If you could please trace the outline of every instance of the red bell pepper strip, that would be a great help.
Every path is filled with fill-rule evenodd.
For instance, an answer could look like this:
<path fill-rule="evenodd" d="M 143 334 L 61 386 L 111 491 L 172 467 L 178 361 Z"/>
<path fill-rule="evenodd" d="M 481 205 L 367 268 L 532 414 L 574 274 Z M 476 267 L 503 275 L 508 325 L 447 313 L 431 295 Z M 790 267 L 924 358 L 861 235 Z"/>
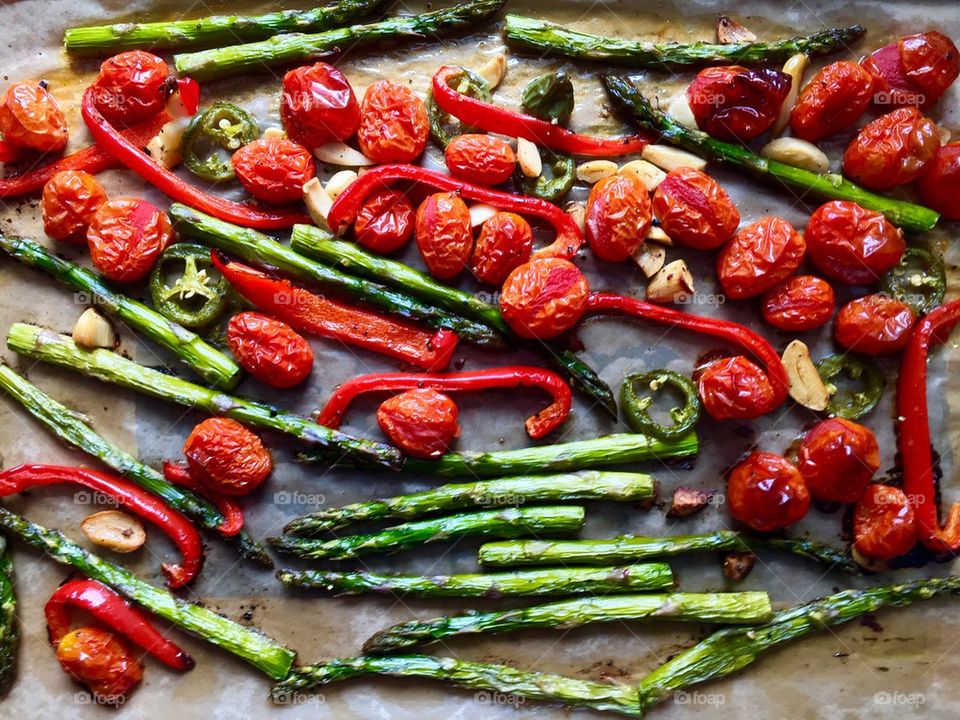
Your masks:
<path fill-rule="evenodd" d="M 554 123 L 503 108 L 458 92 L 448 82 L 451 77 L 461 74 L 462 70 L 455 66 L 446 65 L 441 67 L 433 77 L 432 86 L 433 97 L 438 107 L 467 125 L 483 130 L 513 137 L 521 137 L 554 150 L 576 155 L 592 157 L 609 157 L 641 152 L 651 141 L 651 136 L 639 135 L 615 138 L 604 138 L 579 134 Z"/>
<path fill-rule="evenodd" d="M 927 547 L 938 552 L 946 551 L 955 552 L 960 548 L 960 503 L 953 505 L 942 528 L 938 515 L 926 392 L 927 360 L 931 346 L 943 342 L 960 321 L 960 300 L 955 300 L 936 308 L 919 320 L 913 329 L 910 340 L 902 355 L 898 378 L 897 395 L 897 413 L 900 423 L 898 435 L 903 474 L 903 490 L 913 508 L 920 541 Z"/>
<path fill-rule="evenodd" d="M 475 371 L 444 373 L 382 373 L 366 375 L 351 379 L 338 387 L 318 416 L 318 424 L 335 429 L 339 427 L 348 406 L 358 395 L 370 392 L 395 391 L 425 387 L 447 392 L 468 391 L 527 386 L 539 387 L 551 395 L 554 401 L 547 407 L 527 419 L 525 426 L 530 437 L 536 439 L 543 437 L 561 425 L 569 414 L 572 402 L 570 386 L 558 375 L 546 369 L 532 366 L 509 366 Z"/>
<path fill-rule="evenodd" d="M 332 231 L 339 234 L 355 221 L 363 204 L 371 194 L 384 188 L 391 182 L 406 181 L 423 184 L 439 190 L 457 193 L 463 198 L 490 205 L 497 209 L 540 218 L 553 226 L 556 232 L 556 238 L 552 244 L 534 253 L 534 257 L 559 257 L 568 259 L 574 256 L 583 242 L 583 234 L 574 219 L 559 207 L 539 198 L 515 195 L 465 182 L 442 173 L 411 165 L 384 165 L 366 171 L 340 194 L 333 203 L 327 217 L 328 224 Z"/>
<path fill-rule="evenodd" d="M 126 638 L 172 669 L 179 671 L 191 670 L 196 663 L 189 654 L 167 639 L 136 609 L 110 588 L 97 581 L 88 579 L 76 579 L 65 583 L 56 590 L 45 605 L 44 610 L 51 643 L 56 646 L 70 630 L 69 607 L 77 607 L 89 611 L 95 618 Z"/>
<path fill-rule="evenodd" d="M 191 475 L 188 467 L 175 463 L 163 462 L 163 471 L 165 479 L 172 483 L 186 488 L 210 501 L 225 518 L 223 523 L 217 528 L 222 535 L 229 537 L 238 534 L 243 527 L 245 520 L 240 507 L 233 499 L 219 493 L 208 490 Z"/>
<path fill-rule="evenodd" d="M 458 341 L 458 335 L 448 330 L 442 329 L 432 333 L 410 324 L 398 321 L 372 312 L 331 300 L 294 285 L 286 280 L 275 279 L 257 270 L 223 257 L 215 250 L 211 254 L 214 265 L 241 296 L 263 311 L 285 322 L 297 330 L 341 341 L 407 362 L 426 370 L 440 370 L 447 366 Z"/>
<path fill-rule="evenodd" d="M 199 533 L 186 517 L 134 483 L 113 475 L 81 467 L 34 464 L 13 467 L 0 472 L 0 497 L 5 497 L 37 487 L 66 483 L 74 483 L 104 494 L 116 502 L 159 527 L 174 543 L 183 556 L 183 563 L 179 565 L 164 563 L 162 568 L 170 588 L 180 588 L 195 577 L 201 568 L 203 559 L 203 547 Z"/>
<path fill-rule="evenodd" d="M 230 201 L 207 193 L 192 185 L 156 163 L 108 122 L 95 106 L 93 87 L 88 89 L 84 94 L 81 106 L 81 113 L 88 128 L 98 145 L 116 159 L 169 197 L 222 220 L 246 227 L 260 229 L 275 229 L 288 228 L 295 224 L 308 224 L 312 222 L 307 215 L 287 209 L 269 211 Z"/>
<path fill-rule="evenodd" d="M 201 91 L 199 83 L 191 78 L 181 78 L 177 80 L 177 92 L 184 109 L 188 116 L 194 116 L 199 109 L 200 95 Z"/>

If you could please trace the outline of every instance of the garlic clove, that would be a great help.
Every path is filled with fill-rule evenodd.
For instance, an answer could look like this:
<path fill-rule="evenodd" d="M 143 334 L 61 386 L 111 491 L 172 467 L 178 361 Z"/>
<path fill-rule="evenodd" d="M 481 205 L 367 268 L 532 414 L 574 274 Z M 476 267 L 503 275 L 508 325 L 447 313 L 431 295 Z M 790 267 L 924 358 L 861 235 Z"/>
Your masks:
<path fill-rule="evenodd" d="M 373 161 L 368 158 L 359 151 L 341 142 L 332 142 L 319 146 L 313 150 L 314 155 L 317 159 L 326 164 L 347 167 L 362 167 L 374 165 Z"/>
<path fill-rule="evenodd" d="M 582 163 L 576 168 L 576 176 L 578 180 L 590 184 L 594 184 L 605 178 L 616 174 L 618 170 L 617 164 L 608 160 L 593 160 Z"/>
<path fill-rule="evenodd" d="M 803 82 L 803 78 L 808 67 L 810 60 L 808 56 L 802 53 L 798 53 L 788 58 L 783 67 L 783 72 L 791 77 L 791 87 L 781 106 L 778 116 L 771 129 L 771 134 L 775 136 L 780 135 L 789 123 L 790 116 L 795 105 Z"/>
<path fill-rule="evenodd" d="M 667 114 L 680 124 L 691 129 L 698 129 L 697 123 L 686 94 L 686 88 L 682 93 L 673 99 L 670 103 L 667 109 Z"/>
<path fill-rule="evenodd" d="M 686 302 L 695 291 L 693 277 L 684 260 L 678 259 L 664 266 L 652 277 L 647 287 L 646 297 L 650 302 L 672 303 L 679 303 Z"/>
<path fill-rule="evenodd" d="M 653 192 L 666 177 L 666 173 L 654 164 L 645 160 L 640 159 L 628 162 L 619 168 L 618 174 L 623 175 L 631 175 L 641 182 L 649 192 Z"/>
<path fill-rule="evenodd" d="M 826 387 L 810 356 L 809 350 L 805 343 L 799 340 L 793 340 L 785 349 L 781 358 L 788 377 L 788 391 L 791 398 L 801 405 L 812 410 L 821 411 L 825 410 L 829 401 L 829 395 Z"/>
<path fill-rule="evenodd" d="M 328 228 L 327 221 L 327 217 L 333 202 L 330 196 L 321 183 L 318 178 L 314 177 L 304 184 L 302 189 L 304 201 L 311 218 L 317 226 L 325 229 Z"/>
<path fill-rule="evenodd" d="M 518 138 L 516 155 L 521 171 L 525 177 L 534 178 L 540 177 L 542 173 L 542 160 L 537 146 L 532 142 L 524 138 Z"/>
<path fill-rule="evenodd" d="M 658 245 L 654 243 L 645 243 L 631 256 L 634 262 L 647 278 L 653 277 L 663 268 L 666 257 L 666 250 L 662 245 Z"/>
<path fill-rule="evenodd" d="M 738 22 L 726 15 L 719 15 L 716 26 L 716 34 L 718 43 L 722 44 L 743 43 L 755 42 L 758 38 L 753 32 Z"/>
<path fill-rule="evenodd" d="M 72 338 L 77 345 L 83 348 L 89 349 L 104 348 L 113 349 L 117 343 L 116 333 L 110 321 L 93 308 L 88 308 L 79 317 L 73 329 Z"/>
<path fill-rule="evenodd" d="M 659 168 L 668 172 L 680 167 L 689 167 L 703 171 L 706 167 L 708 162 L 693 154 L 668 145 L 652 144 L 646 146 L 641 153 L 642 158 Z"/>
<path fill-rule="evenodd" d="M 791 137 L 782 137 L 771 140 L 760 149 L 760 154 L 765 157 L 799 168 L 822 174 L 828 172 L 830 164 L 827 155 L 815 145 L 802 139 Z"/>
<path fill-rule="evenodd" d="M 332 175 L 325 186 L 325 190 L 329 197 L 334 200 L 358 178 L 358 174 L 352 170 L 343 170 Z"/>
<path fill-rule="evenodd" d="M 479 203 L 468 207 L 471 223 L 471 227 L 475 228 L 481 225 L 491 218 L 498 212 L 497 208 L 489 205 Z"/>
<path fill-rule="evenodd" d="M 118 510 L 106 510 L 88 516 L 81 523 L 81 530 L 94 544 L 119 553 L 127 553 L 135 551 L 142 547 L 146 541 L 146 533 L 143 524 L 139 518 Z"/>
<path fill-rule="evenodd" d="M 506 75 L 507 69 L 507 61 L 505 55 L 499 54 L 486 62 L 476 70 L 476 74 L 483 78 L 491 91 L 498 87 Z"/>

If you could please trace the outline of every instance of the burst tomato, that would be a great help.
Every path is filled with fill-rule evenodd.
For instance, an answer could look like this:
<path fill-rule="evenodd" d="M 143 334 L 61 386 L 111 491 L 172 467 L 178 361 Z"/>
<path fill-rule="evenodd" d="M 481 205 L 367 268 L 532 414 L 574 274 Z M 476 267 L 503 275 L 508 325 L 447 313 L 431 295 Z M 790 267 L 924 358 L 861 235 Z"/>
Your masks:
<path fill-rule="evenodd" d="M 571 329 L 579 320 L 585 310 L 589 289 L 587 281 L 582 272 L 570 261 L 558 258 L 542 258 L 533 260 L 518 267 L 509 274 L 502 287 L 500 298 L 500 307 L 504 319 L 517 334 L 526 338 L 549 339 Z"/>
<path fill-rule="evenodd" d="M 794 135 L 810 142 L 816 142 L 853 124 L 870 106 L 873 95 L 873 78 L 864 68 L 850 61 L 840 61 L 825 66 L 801 91 L 790 115 L 790 127 Z"/>
<path fill-rule="evenodd" d="M 56 173 L 44 186 L 42 194 L 42 214 L 45 233 L 53 239 L 74 244 L 84 244 L 86 230 L 100 206 L 107 200 L 106 192 L 93 175 L 83 171 L 67 170 Z"/>
<path fill-rule="evenodd" d="M 473 244 L 472 228 L 468 208 L 456 193 L 436 193 L 427 197 L 418 208 L 416 216 L 416 241 L 422 257 L 432 275 L 441 279 L 450 279 L 459 274 L 464 268 L 469 260 Z"/>
<path fill-rule="evenodd" d="M 183 451 L 193 476 L 205 485 L 207 489 L 229 495 L 246 495 L 261 485 L 272 471 L 272 458 L 259 437 L 238 422 L 228 418 L 215 417 L 203 421 L 194 428 L 184 443 Z"/>
<path fill-rule="evenodd" d="M 101 64 L 99 76 L 93 84 L 95 105 L 104 117 L 112 123 L 130 125 L 151 118 L 165 108 L 167 99 L 176 86 L 166 63 L 158 56 L 139 50 L 118 53 Z"/>
<path fill-rule="evenodd" d="M 632 175 L 614 175 L 602 179 L 592 187 L 587 203 L 585 235 L 592 250 L 600 259 L 612 262 L 622 262 L 632 256 L 643 244 L 652 220 L 652 209 L 649 195 L 644 185 Z"/>
<path fill-rule="evenodd" d="M 794 332 L 799 332 L 818 328 L 825 324 L 833 314 L 835 303 L 834 293 L 830 285 L 821 278 L 808 275 L 798 275 L 787 279 L 764 294 L 762 301 L 762 312 L 764 320 L 777 329 Z"/>
<path fill-rule="evenodd" d="M 879 467 L 879 447 L 874 433 L 867 427 L 843 418 L 830 418 L 819 423 L 806 433 L 798 450 L 797 466 L 812 496 L 823 501 L 843 503 L 854 503 L 860 498 L 866 486 Z"/>
<path fill-rule="evenodd" d="M 227 326 L 227 340 L 229 348 L 239 361 L 242 367 L 262 382 L 277 388 L 289 388 L 303 381 L 311 371 L 314 357 L 308 342 L 285 323 L 256 312 L 242 312 L 232 317 Z"/>
<path fill-rule="evenodd" d="M 924 204 L 941 213 L 945 219 L 960 220 L 960 164 L 960 142 L 952 142 L 939 148 L 929 169 L 920 181 L 919 190 Z"/>
<path fill-rule="evenodd" d="M 889 189 L 912 181 L 920 177 L 936 155 L 941 144 L 939 130 L 933 121 L 924 117 L 915 107 L 905 107 L 893 111 L 874 120 L 865 126 L 847 148 L 843 157 L 843 170 L 850 178 L 868 188 L 880 190 Z"/>
<path fill-rule="evenodd" d="M 367 89 L 361 107 L 361 118 L 358 133 L 358 140 L 362 153 L 376 163 L 409 163 L 421 155 L 425 149 L 429 134 L 429 122 L 424 102 L 408 87 L 386 80 L 379 80 Z"/>
<path fill-rule="evenodd" d="M 728 483 L 728 503 L 732 517 L 760 532 L 768 532 L 794 524 L 803 518 L 809 510 L 810 496 L 800 472 L 786 459 L 776 454 L 765 452 L 754 452 L 732 470 Z"/>
<path fill-rule="evenodd" d="M 532 251 L 533 241 L 532 229 L 527 221 L 519 215 L 508 212 L 498 212 L 483 224 L 470 261 L 471 270 L 478 280 L 485 283 L 500 285 L 512 270 L 529 260 Z"/>
<path fill-rule="evenodd" d="M 166 213 L 144 200 L 132 198 L 119 198 L 102 203 L 91 220 L 86 236 L 92 263 L 101 273 L 113 280 L 125 283 L 141 280 L 148 274 L 157 258 L 170 242 L 173 236 L 171 224 Z"/>
<path fill-rule="evenodd" d="M 654 192 L 652 205 L 654 214 L 667 236 L 681 244 L 699 249 L 714 249 L 720 247 L 735 233 L 740 221 L 738 210 L 725 190 L 715 181 L 703 172 L 687 167 L 682 167 L 670 171 Z"/>
<path fill-rule="evenodd" d="M 898 42 L 881 48 L 862 60 L 862 65 L 874 78 L 877 105 L 909 105 L 923 108 L 935 103 L 960 74 L 960 54 L 952 41 L 940 32 L 932 31 L 903 37 Z"/>
<path fill-rule="evenodd" d="M 302 186 L 314 176 L 315 168 L 312 155 L 303 145 L 288 139 L 271 136 L 264 136 L 242 147 L 233 154 L 232 164 L 240 184 L 254 197 L 265 202 L 279 204 L 293 202 L 303 197 Z"/>
<path fill-rule="evenodd" d="M 60 152 L 66 147 L 68 136 L 67 124 L 62 110 L 53 95 L 44 87 L 38 83 L 20 82 L 9 86 L 0 100 L 0 131 L 5 141 L 15 146 L 45 152 Z"/>
<path fill-rule="evenodd" d="M 354 225 L 355 236 L 358 244 L 380 254 L 391 253 L 406 245 L 413 233 L 415 213 L 413 207 L 401 193 L 387 189 L 375 193 L 366 199 L 358 212 Z"/>
<path fill-rule="evenodd" d="M 687 90 L 687 99 L 699 128 L 719 139 L 748 141 L 760 135 L 772 126 L 791 87 L 791 77 L 781 71 L 769 68 L 747 68 L 739 66 L 709 67 L 700 71 Z"/>
<path fill-rule="evenodd" d="M 911 550 L 916 543 L 917 533 L 913 509 L 903 491 L 897 488 L 881 484 L 874 484 L 867 487 L 855 508 L 854 515 L 854 549 L 865 557 L 880 559 L 891 559 L 905 554 Z"/>
<path fill-rule="evenodd" d="M 360 109 L 352 88 L 344 74 L 333 66 L 323 62 L 319 62 L 313 65 L 296 68 L 286 73 L 283 79 L 283 91 L 281 99 L 281 120 L 289 137 L 311 149 L 330 142 L 347 140 L 356 132 L 360 121 Z"/>
<path fill-rule="evenodd" d="M 805 251 L 805 240 L 787 221 L 777 217 L 766 216 L 744 227 L 723 248 L 717 258 L 716 267 L 721 287 L 728 298 L 736 300 L 757 296 L 772 288 L 796 271 L 803 259 Z"/>
<path fill-rule="evenodd" d="M 378 423 L 391 442 L 408 455 L 420 458 L 437 458 L 446 452 L 454 439 L 459 436 L 460 430 L 457 420 L 458 414 L 457 406 L 450 397 L 432 388 L 415 388 L 396 395 L 383 402 L 377 410 Z"/>
<path fill-rule="evenodd" d="M 472 183 L 484 185 L 498 185 L 507 181 L 512 175 L 516 166 L 516 158 L 512 147 L 502 139 L 490 135 L 480 134 L 466 134 L 455 137 L 445 148 L 445 159 L 447 166 L 453 175 Z"/>
<path fill-rule="evenodd" d="M 698 392 L 705 410 L 716 420 L 756 418 L 764 414 L 769 408 L 774 396 L 774 390 L 767 376 L 760 367 L 744 356 L 739 355 L 716 360 L 697 371 L 696 376 Z"/>
<path fill-rule="evenodd" d="M 836 318 L 834 332 L 837 342 L 847 349 L 873 355 L 893 353 L 899 351 L 908 343 L 911 331 L 916 321 L 916 316 L 910 307 L 904 303 L 884 295 L 874 294 L 850 301 L 842 307 Z"/>
<path fill-rule="evenodd" d="M 65 671 L 78 681 L 86 685 L 100 703 L 117 705 L 122 703 L 125 695 L 142 681 L 143 667 L 138 657 L 131 652 L 124 643 L 110 632 L 96 627 L 76 628 L 68 633 L 58 642 L 55 653 L 58 661 Z"/>

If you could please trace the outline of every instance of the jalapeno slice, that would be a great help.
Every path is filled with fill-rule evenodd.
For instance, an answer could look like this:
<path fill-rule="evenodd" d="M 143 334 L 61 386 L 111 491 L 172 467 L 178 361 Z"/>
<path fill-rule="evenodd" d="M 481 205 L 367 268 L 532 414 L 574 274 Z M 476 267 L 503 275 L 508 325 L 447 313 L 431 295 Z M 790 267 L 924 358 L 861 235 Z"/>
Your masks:
<path fill-rule="evenodd" d="M 926 314 L 943 302 L 946 289 L 946 274 L 942 260 L 929 250 L 919 247 L 908 247 L 902 256 L 898 264 L 881 279 L 881 288 L 892 297 L 907 304 L 919 315 Z"/>
<path fill-rule="evenodd" d="M 621 406 L 625 421 L 636 432 L 650 435 L 665 441 L 678 439 L 688 434 L 694 427 L 700 418 L 701 406 L 696 387 L 690 379 L 676 372 L 662 369 L 648 372 L 631 374 L 626 376 L 621 387 Z M 669 412 L 674 425 L 663 425 L 654 420 L 649 411 L 656 393 L 665 388 L 672 388 L 685 401 L 682 407 L 673 407 Z M 651 394 L 645 394 L 637 387 L 646 388 Z"/>
<path fill-rule="evenodd" d="M 434 141 L 441 149 L 445 149 L 452 139 L 457 135 L 471 132 L 472 128 L 462 125 L 455 134 L 447 130 L 446 125 L 450 120 L 450 116 L 439 108 L 435 102 L 432 93 L 428 92 L 426 105 L 428 112 L 431 136 Z M 486 102 L 490 102 L 492 98 L 487 82 L 477 74 L 465 68 L 460 68 L 460 72 L 450 77 L 449 83 L 459 93 Z"/>
<path fill-rule="evenodd" d="M 861 359 L 843 355 L 831 355 L 817 362 L 817 370 L 827 388 L 829 396 L 827 411 L 830 415 L 847 419 L 858 419 L 874 409 L 882 396 L 885 384 L 883 373 L 874 365 Z M 849 381 L 852 386 L 841 388 L 839 384 L 841 377 Z"/>
<path fill-rule="evenodd" d="M 546 121 L 555 121 L 561 125 L 567 125 L 574 109 L 574 89 L 570 78 L 561 72 L 544 74 L 531 80 L 523 90 L 521 104 L 523 110 L 528 114 Z"/>
<path fill-rule="evenodd" d="M 163 252 L 152 270 L 149 283 L 149 289 L 154 306 L 161 314 L 190 329 L 204 328 L 218 318 L 230 303 L 231 291 L 226 279 L 213 267 L 208 248 L 196 244 L 180 243 L 171 246 Z M 174 278 L 172 284 L 167 284 L 170 278 Z"/>
<path fill-rule="evenodd" d="M 540 176 L 533 178 L 525 177 L 518 166 L 514 177 L 517 187 L 523 194 L 538 197 L 554 203 L 568 193 L 573 186 L 576 178 L 576 166 L 572 156 L 561 153 L 545 148 L 540 148 L 543 165 L 543 171 Z"/>
<path fill-rule="evenodd" d="M 227 182 L 235 177 L 231 159 L 234 151 L 260 137 L 259 126 L 255 117 L 245 109 L 228 102 L 217 102 L 193 118 L 185 133 L 183 141 L 183 161 L 189 170 L 202 179 L 212 182 Z"/>

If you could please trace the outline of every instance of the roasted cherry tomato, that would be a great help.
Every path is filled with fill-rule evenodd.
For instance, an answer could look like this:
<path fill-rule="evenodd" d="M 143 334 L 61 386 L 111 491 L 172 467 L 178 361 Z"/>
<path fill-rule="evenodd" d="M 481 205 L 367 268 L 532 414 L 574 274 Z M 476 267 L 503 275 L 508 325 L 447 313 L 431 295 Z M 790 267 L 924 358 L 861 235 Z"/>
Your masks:
<path fill-rule="evenodd" d="M 424 151 L 430 132 L 428 116 L 423 102 L 409 87 L 386 80 L 378 80 L 366 90 L 361 107 L 361 118 L 358 133 L 358 140 L 362 153 L 376 163 L 408 163 L 419 157 Z"/>
<path fill-rule="evenodd" d="M 791 112 L 790 121 L 791 130 L 794 135 L 810 142 L 816 142 L 853 124 L 870 106 L 873 96 L 873 77 L 864 68 L 850 61 L 840 61 L 825 66 L 802 90 Z"/>
<path fill-rule="evenodd" d="M 346 140 L 356 132 L 360 122 L 360 108 L 351 86 L 344 74 L 335 67 L 324 62 L 319 62 L 313 65 L 296 68 L 286 73 L 283 79 L 283 91 L 281 99 L 281 120 L 289 137 L 311 149 L 327 143 Z"/>
<path fill-rule="evenodd" d="M 104 61 L 101 66 L 99 75 L 93 85 L 95 106 L 112 123 L 130 125 L 149 119 L 164 109 L 168 98 L 177 85 L 164 60 L 157 56 L 141 50 L 133 50 L 120 53 Z"/>
<path fill-rule="evenodd" d="M 93 175 L 83 171 L 65 170 L 54 175 L 44 186 L 42 196 L 42 213 L 45 233 L 52 239 L 77 244 L 84 244 L 86 231 L 96 212 L 107 199 L 107 194 Z"/>
<path fill-rule="evenodd" d="M 877 105 L 909 105 L 923 108 L 935 103 L 960 74 L 960 54 L 952 41 L 940 32 L 932 31 L 901 38 L 898 42 L 881 48 L 862 60 L 862 65 L 874 77 Z"/>
<path fill-rule="evenodd" d="M 588 197 L 585 234 L 592 251 L 601 259 L 612 262 L 621 262 L 628 259 L 642 246 L 652 221 L 652 209 L 649 194 L 644 185 L 632 175 L 614 175 L 602 179 L 594 185 Z"/>
<path fill-rule="evenodd" d="M 767 412 L 773 400 L 774 390 L 767 376 L 760 367 L 743 355 L 737 355 L 716 360 L 698 370 L 695 374 L 699 395 L 704 408 L 715 420 L 736 419 L 748 419 L 758 417 Z"/>
<path fill-rule="evenodd" d="M 101 204 L 88 227 L 86 237 L 92 262 L 99 272 L 118 282 L 135 282 L 147 276 L 157 258 L 170 242 L 173 236 L 171 224 L 166 213 L 144 200 L 133 198 L 118 198 Z"/>
<path fill-rule="evenodd" d="M 881 559 L 892 559 L 908 553 L 916 544 L 917 534 L 913 509 L 906 495 L 898 488 L 882 484 L 872 484 L 867 487 L 855 508 L 854 515 L 854 549 L 860 554 L 870 558 Z"/>
<path fill-rule="evenodd" d="M 934 159 L 941 144 L 938 127 L 933 121 L 924 117 L 915 107 L 905 107 L 893 111 L 874 120 L 861 129 L 857 136 L 846 149 L 843 158 L 843 171 L 854 181 L 872 189 L 885 190 L 910 182 L 921 176 Z"/>
<path fill-rule="evenodd" d="M 261 381 L 276 388 L 289 388 L 302 382 L 311 371 L 314 358 L 313 353 L 307 341 L 285 323 L 256 312 L 243 312 L 231 317 L 227 327 L 227 344 L 243 368 Z"/>
<path fill-rule="evenodd" d="M 454 401 L 448 396 L 432 388 L 415 388 L 396 395 L 383 402 L 377 410 L 378 423 L 391 442 L 408 455 L 420 458 L 437 458 L 445 453 L 454 439 L 459 436 L 458 409 Z"/>
<path fill-rule="evenodd" d="M 908 305 L 882 294 L 873 294 L 850 301 L 842 307 L 836 318 L 834 332 L 837 342 L 847 349 L 873 355 L 893 353 L 899 351 L 908 343 L 911 331 L 916 321 L 916 316 Z"/>
<path fill-rule="evenodd" d="M 459 274 L 465 267 L 470 257 L 473 244 L 472 228 L 468 208 L 456 193 L 436 193 L 427 197 L 418 208 L 416 216 L 416 241 L 422 257 L 432 275 L 441 279 L 450 279 Z"/>
<path fill-rule="evenodd" d="M 111 632 L 95 627 L 88 626 L 75 629 L 63 636 L 56 647 L 56 658 L 65 671 L 75 679 L 89 688 L 96 702 L 109 705 L 118 705 L 124 702 L 125 695 L 142 681 L 143 667 L 139 659 Z"/>
<path fill-rule="evenodd" d="M 549 339 L 571 329 L 579 320 L 585 310 L 589 289 L 585 276 L 571 261 L 558 258 L 540 258 L 521 265 L 510 273 L 503 285 L 500 296 L 500 307 L 504 319 L 517 334 L 526 338 Z"/>
<path fill-rule="evenodd" d="M 957 199 L 960 195 L 960 142 L 952 142 L 939 148 L 925 175 L 921 179 L 919 186 L 920 195 L 924 204 L 939 212 L 945 219 L 960 220 L 960 203 Z"/>
<path fill-rule="evenodd" d="M 514 213 L 506 212 L 498 212 L 484 222 L 474 248 L 470 263 L 471 271 L 480 282 L 501 285 L 511 271 L 529 260 L 532 251 L 533 241 L 532 229 L 524 218 Z"/>
<path fill-rule="evenodd" d="M 66 147 L 68 136 L 67 126 L 64 114 L 54 97 L 45 87 L 37 83 L 21 82 L 9 86 L 0 100 L 0 128 L 4 141 L 18 147 L 45 152 L 60 152 Z"/>
<path fill-rule="evenodd" d="M 355 236 L 359 245 L 381 254 L 391 253 L 406 245 L 414 231 L 415 215 L 414 209 L 405 196 L 396 191 L 387 189 L 375 193 L 365 200 L 358 213 L 354 225 Z"/>
<path fill-rule="evenodd" d="M 733 469 L 729 478 L 727 499 L 732 516 L 758 532 L 767 532 L 786 527 L 801 520 L 808 512 L 810 500 L 809 492 L 798 469 L 782 456 L 767 452 L 754 452 Z"/>
<path fill-rule="evenodd" d="M 229 418 L 215 417 L 203 421 L 194 427 L 184 444 L 183 451 L 193 476 L 204 484 L 207 489 L 230 495 L 246 495 L 261 485 L 272 471 L 272 458 L 259 437 L 238 422 Z"/>
<path fill-rule="evenodd" d="M 813 329 L 823 326 L 832 316 L 835 305 L 834 293 L 830 285 L 821 278 L 808 275 L 800 275 L 789 278 L 765 293 L 762 299 L 762 312 L 764 320 L 777 329 L 794 332 L 799 332 Z"/>
<path fill-rule="evenodd" d="M 233 168 L 240 183 L 253 197 L 266 202 L 280 204 L 293 202 L 303 197 L 302 186 L 314 176 L 315 168 L 312 154 L 302 145 L 292 140 L 268 135 L 255 140 L 237 150 L 232 157 Z"/>
<path fill-rule="evenodd" d="M 681 167 L 670 171 L 654 192 L 652 205 L 654 215 L 667 235 L 680 244 L 699 249 L 715 249 L 724 244 L 736 232 L 740 219 L 739 212 L 728 194 L 718 183 L 703 172 L 687 167 Z"/>
<path fill-rule="evenodd" d="M 820 422 L 805 434 L 798 451 L 797 466 L 812 496 L 820 500 L 842 503 L 855 503 L 861 496 L 865 488 L 879 467 L 879 447 L 874 433 L 867 427 L 843 418 L 832 418 Z"/>
<path fill-rule="evenodd" d="M 803 259 L 805 252 L 804 238 L 785 220 L 768 215 L 744 227 L 725 245 L 717 257 L 716 266 L 721 287 L 729 299 L 737 300 L 757 296 L 774 287 L 796 271 Z"/>
<path fill-rule="evenodd" d="M 818 208 L 811 216 L 804 234 L 808 256 L 821 272 L 834 279 L 851 284 L 862 285 L 870 284 L 897 265 L 906 247 L 902 231 L 887 220 L 884 215 L 849 201 L 831 201 Z"/>
<path fill-rule="evenodd" d="M 791 87 L 791 77 L 781 71 L 769 68 L 747 68 L 739 66 L 724 66 L 702 69 L 687 89 L 687 99 L 699 128 L 719 139 L 748 141 L 760 135 L 772 126 Z"/>
<path fill-rule="evenodd" d="M 445 148 L 445 161 L 452 174 L 469 182 L 482 185 L 498 185 L 507 181 L 513 173 L 516 166 L 516 158 L 512 147 L 502 139 L 490 135 L 480 134 L 466 134 L 455 137 Z"/>

